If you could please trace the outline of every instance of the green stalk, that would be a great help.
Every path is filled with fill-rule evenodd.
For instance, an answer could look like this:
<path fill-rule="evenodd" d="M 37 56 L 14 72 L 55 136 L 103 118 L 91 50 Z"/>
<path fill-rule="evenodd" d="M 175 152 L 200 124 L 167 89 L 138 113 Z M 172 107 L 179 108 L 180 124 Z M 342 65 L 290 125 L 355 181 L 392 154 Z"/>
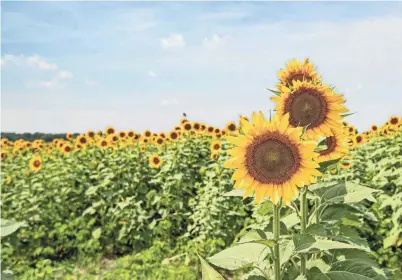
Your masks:
<path fill-rule="evenodd" d="M 274 248 L 274 264 L 275 280 L 280 280 L 281 278 L 280 256 L 279 246 L 280 226 L 280 209 L 281 205 L 280 204 L 278 205 L 274 205 L 273 212 L 274 212 L 273 221 L 273 229 L 274 239 L 276 242 L 276 244 Z"/>
<path fill-rule="evenodd" d="M 301 214 L 301 234 L 305 233 L 307 224 L 307 218 L 308 220 L 307 214 L 308 216 L 307 209 L 307 187 L 304 187 L 301 192 L 301 202 L 300 200 L 301 208 L 300 212 Z M 301 275 L 307 276 L 306 275 L 306 271 L 307 255 L 305 254 L 301 254 L 301 269 L 300 267 Z"/>

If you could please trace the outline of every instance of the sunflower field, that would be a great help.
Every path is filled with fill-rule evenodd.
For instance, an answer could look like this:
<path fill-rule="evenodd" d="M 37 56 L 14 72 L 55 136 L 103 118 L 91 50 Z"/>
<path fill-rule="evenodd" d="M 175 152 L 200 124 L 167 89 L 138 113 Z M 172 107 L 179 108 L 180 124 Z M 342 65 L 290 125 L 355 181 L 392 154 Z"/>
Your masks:
<path fill-rule="evenodd" d="M 272 93 L 275 111 L 264 113 L 256 112 L 227 123 L 223 128 L 184 118 L 168 132 L 138 131 L 116 131 L 112 126 L 97 132 L 91 130 L 77 136 L 67 132 L 65 137 L 50 142 L 1 139 L 1 279 L 249 279 L 302 280 L 339 279 L 357 280 L 374 279 L 401 279 L 402 243 L 402 117 L 393 115 L 383 125 L 373 125 L 369 131 L 360 131 L 346 120 L 349 110 L 345 105 L 345 97 L 324 82 L 312 63 L 307 59 L 303 62 L 292 59 L 278 74 L 279 81 Z"/>

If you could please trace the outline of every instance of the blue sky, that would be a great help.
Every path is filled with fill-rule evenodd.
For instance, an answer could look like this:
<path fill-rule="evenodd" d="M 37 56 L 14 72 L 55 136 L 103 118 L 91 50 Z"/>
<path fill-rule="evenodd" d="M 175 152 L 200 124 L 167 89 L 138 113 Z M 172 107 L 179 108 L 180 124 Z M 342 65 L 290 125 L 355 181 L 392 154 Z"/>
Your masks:
<path fill-rule="evenodd" d="M 317 2 L 313 3 L 279 2 L 218 2 L 176 2 L 166 3 L 148 2 L 10 2 L 1 2 L 2 28 L 1 54 L 2 58 L 1 130 L 20 132 L 82 132 L 88 129 L 103 129 L 109 125 L 122 129 L 165 131 L 177 124 L 183 111 L 193 120 L 198 120 L 222 127 L 227 121 L 237 119 L 239 114 L 250 115 L 253 110 L 269 111 L 274 105 L 266 88 L 273 88 L 277 80 L 276 73 L 289 59 L 310 57 L 327 83 L 334 85 L 346 96 L 348 109 L 358 112 L 347 119 L 361 129 L 367 129 L 371 123 L 384 123 L 391 114 L 402 115 L 402 95 L 400 81 L 402 74 L 402 2 Z"/>

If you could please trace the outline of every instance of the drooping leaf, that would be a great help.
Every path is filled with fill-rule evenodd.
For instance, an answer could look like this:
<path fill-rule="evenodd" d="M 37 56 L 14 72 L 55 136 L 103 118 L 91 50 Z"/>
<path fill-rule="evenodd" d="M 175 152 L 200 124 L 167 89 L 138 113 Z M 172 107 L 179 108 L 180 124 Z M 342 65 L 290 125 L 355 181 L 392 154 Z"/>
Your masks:
<path fill-rule="evenodd" d="M 21 227 L 26 226 L 26 223 L 24 222 L 17 222 L 9 220 L 4 219 L 0 219 L 1 229 L 1 237 L 4 237 L 9 235 L 13 233 L 19 229 Z"/>
<path fill-rule="evenodd" d="M 208 262 L 198 255 L 199 258 L 201 263 L 202 275 L 202 280 L 224 280 L 223 276 L 218 273 L 212 266 L 208 264 Z"/>
<path fill-rule="evenodd" d="M 265 259 L 268 254 L 270 253 L 270 249 L 266 246 L 261 244 L 251 243 L 244 243 L 246 244 L 241 244 L 231 247 L 220 252 L 211 257 L 207 258 L 209 262 L 219 267 L 230 270 L 235 270 L 246 266 L 254 263 L 258 263 Z"/>

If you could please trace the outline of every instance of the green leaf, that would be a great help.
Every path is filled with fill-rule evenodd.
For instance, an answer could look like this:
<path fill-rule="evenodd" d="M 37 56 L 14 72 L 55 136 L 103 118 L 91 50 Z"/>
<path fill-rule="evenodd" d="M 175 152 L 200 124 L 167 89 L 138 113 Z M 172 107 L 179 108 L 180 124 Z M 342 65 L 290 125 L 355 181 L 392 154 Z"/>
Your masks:
<path fill-rule="evenodd" d="M 99 239 L 101 235 L 102 231 L 102 229 L 100 228 L 95 229 L 92 233 L 92 237 L 95 239 Z"/>
<path fill-rule="evenodd" d="M 257 229 L 258 230 L 248 232 L 240 239 L 238 243 L 240 244 L 245 243 L 256 243 L 265 245 L 269 247 L 272 247 L 276 245 L 276 241 L 274 240 L 273 239 L 273 234 L 269 232 L 267 233 Z"/>
<path fill-rule="evenodd" d="M 308 260 L 306 265 L 307 269 L 312 269 L 310 268 L 317 267 L 321 272 L 325 272 L 330 266 L 322 260 L 320 259 L 312 259 Z"/>
<path fill-rule="evenodd" d="M 339 242 L 330 240 L 318 240 L 312 244 L 308 247 L 304 248 L 305 246 L 301 248 L 297 250 L 300 252 L 318 251 L 322 251 L 338 249 L 363 249 L 361 250 L 365 249 L 361 247 L 356 245 Z"/>
<path fill-rule="evenodd" d="M 280 243 L 280 258 L 281 266 L 288 261 L 291 257 L 294 251 L 294 242 L 291 240 L 285 240 Z"/>
<path fill-rule="evenodd" d="M 300 222 L 299 218 L 296 213 L 293 213 L 285 217 L 281 218 L 281 222 L 282 222 L 286 225 L 287 229 L 290 229 L 296 225 Z"/>
<path fill-rule="evenodd" d="M 307 227 L 306 229 L 306 233 L 313 235 L 322 236 L 327 236 L 327 232 L 323 224 L 319 223 L 320 224 L 313 224 Z"/>
<path fill-rule="evenodd" d="M 268 254 L 270 249 L 266 246 L 261 244 L 251 243 L 246 243 L 244 244 L 240 244 L 230 248 L 224 250 L 218 253 L 213 256 L 208 258 L 209 262 L 219 267 L 230 270 L 235 270 L 246 266 L 252 264 L 256 264 L 260 262 L 265 259 Z"/>
<path fill-rule="evenodd" d="M 302 251 L 311 248 L 311 247 L 316 241 L 314 237 L 312 235 L 308 234 L 297 234 L 293 235 L 293 241 L 295 248 L 296 251 Z"/>
<path fill-rule="evenodd" d="M 358 259 L 350 259 L 346 260 L 339 261 L 333 264 L 329 270 L 324 274 L 331 279 L 338 280 L 336 279 L 349 280 L 365 280 L 367 279 L 384 280 L 388 279 L 383 275 L 379 274 L 377 269 L 373 266 L 369 265 L 365 262 Z"/>
<path fill-rule="evenodd" d="M 28 225 L 24 222 L 17 222 L 9 220 L 4 219 L 0 219 L 1 229 L 1 237 L 4 237 L 9 235 L 13 233 L 19 229 L 21 227 L 26 226 Z"/>
<path fill-rule="evenodd" d="M 271 89 L 266 88 L 267 90 L 273 93 L 278 96 L 282 95 L 281 94 L 281 92 L 280 91 L 276 91 Z"/>
<path fill-rule="evenodd" d="M 207 261 L 197 254 L 199 258 L 201 263 L 202 275 L 202 280 L 224 280 L 224 279 L 213 267 L 209 265 Z"/>

